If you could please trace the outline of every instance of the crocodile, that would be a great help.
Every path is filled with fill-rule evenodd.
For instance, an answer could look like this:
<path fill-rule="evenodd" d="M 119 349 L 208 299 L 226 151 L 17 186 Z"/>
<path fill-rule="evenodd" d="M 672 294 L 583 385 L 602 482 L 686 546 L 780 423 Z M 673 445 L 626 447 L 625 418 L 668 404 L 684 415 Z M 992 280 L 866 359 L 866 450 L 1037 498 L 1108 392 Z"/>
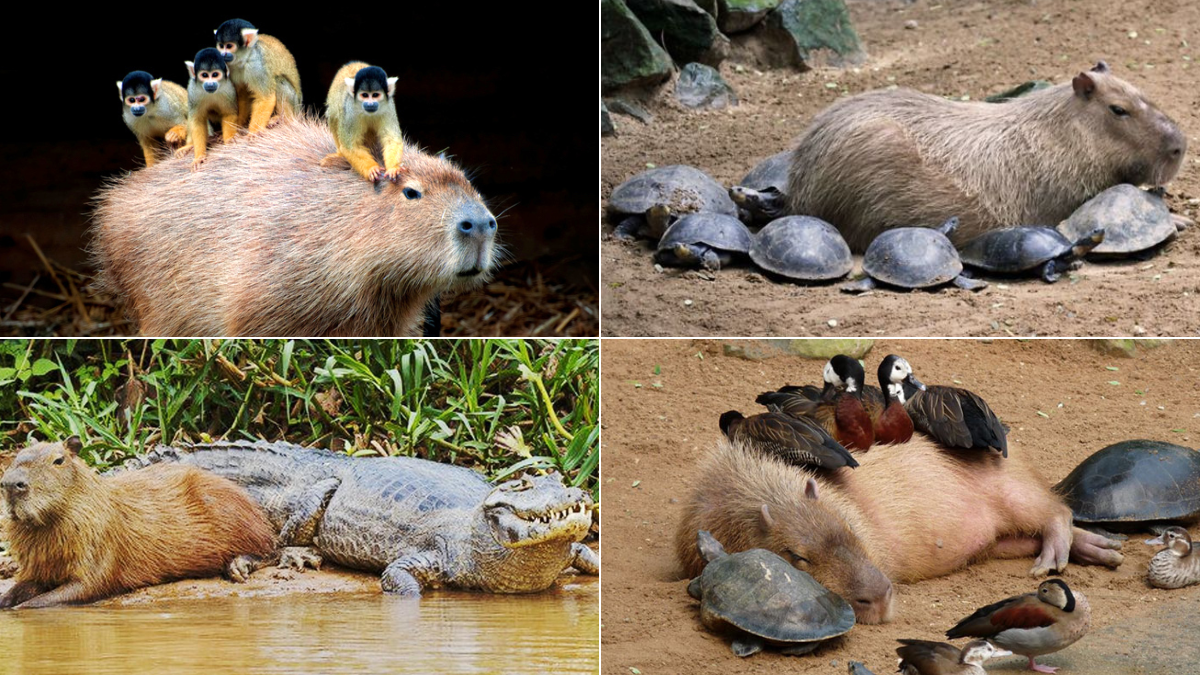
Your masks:
<path fill-rule="evenodd" d="M 126 464 L 133 467 L 165 462 L 191 463 L 241 484 L 265 510 L 278 531 L 281 546 L 299 548 L 348 568 L 380 572 L 383 591 L 404 596 L 420 596 L 422 590 L 442 587 L 503 593 L 537 592 L 549 588 L 564 569 L 571 566 L 583 574 L 598 575 L 599 557 L 581 542 L 592 524 L 593 500 L 585 490 L 564 485 L 561 474 L 526 475 L 494 485 L 471 469 L 410 457 L 356 457 L 282 442 L 223 442 L 176 447 L 161 445 Z"/>

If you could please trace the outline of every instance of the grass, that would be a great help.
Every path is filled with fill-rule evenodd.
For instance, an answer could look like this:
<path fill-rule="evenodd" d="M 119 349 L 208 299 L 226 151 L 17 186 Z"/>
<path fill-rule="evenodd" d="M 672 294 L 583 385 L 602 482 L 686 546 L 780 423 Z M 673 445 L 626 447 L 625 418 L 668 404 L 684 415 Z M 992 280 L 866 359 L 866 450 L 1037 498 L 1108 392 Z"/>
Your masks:
<path fill-rule="evenodd" d="M 599 452 L 598 342 L 594 340 L 10 340 L 0 341 L 0 446 L 12 451 L 34 440 L 59 440 L 75 434 L 84 440 L 84 459 L 102 469 L 160 444 L 173 444 L 228 439 L 282 440 L 360 455 L 407 455 L 472 467 L 497 480 L 524 470 L 559 469 L 572 484 L 597 492 Z"/>

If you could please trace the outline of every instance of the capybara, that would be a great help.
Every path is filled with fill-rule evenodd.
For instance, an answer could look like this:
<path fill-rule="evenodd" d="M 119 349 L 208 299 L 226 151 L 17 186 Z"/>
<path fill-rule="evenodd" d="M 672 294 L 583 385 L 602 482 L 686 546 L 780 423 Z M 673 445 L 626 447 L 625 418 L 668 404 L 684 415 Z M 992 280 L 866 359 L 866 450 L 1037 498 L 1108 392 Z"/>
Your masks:
<path fill-rule="evenodd" d="M 835 225 L 855 252 L 862 252 L 879 233 L 892 227 L 915 226 L 934 227 L 957 215 L 961 224 L 950 238 L 958 245 L 990 229 L 1024 225 L 1056 225 L 1085 201 L 1105 189 L 1121 183 L 1164 185 L 1176 175 L 1184 156 L 1187 141 L 1177 125 L 1132 85 L 1118 78 L 1102 62 L 1065 83 L 1001 103 L 959 102 L 907 89 L 872 91 L 836 102 L 815 117 L 793 151 L 787 194 L 792 213 L 818 217 Z"/>
<path fill-rule="evenodd" d="M 944 575 L 982 558 L 1038 555 L 1030 574 L 1041 575 L 1066 567 L 1069 553 L 1077 562 L 1119 565 L 1119 543 L 1072 527 L 1072 512 L 1050 491 L 1046 482 L 1016 456 L 975 456 L 944 448 L 920 435 L 903 445 L 878 447 L 858 456 L 860 467 L 817 473 L 748 450 L 722 439 L 699 467 L 697 487 L 687 501 L 677 535 L 677 552 L 685 575 L 696 576 L 704 565 L 695 547 L 696 530 L 708 530 L 731 552 L 760 547 L 775 551 L 851 602 L 861 622 L 869 623 L 889 620 L 891 592 L 885 581 L 908 582 Z"/>
<path fill-rule="evenodd" d="M 295 336 L 374 336 L 419 334 L 424 307 L 437 293 L 474 287 L 485 281 L 497 258 L 496 221 L 462 171 L 446 158 L 407 148 L 404 173 L 399 182 L 368 183 L 345 165 L 323 168 L 319 160 L 337 150 L 326 125 L 310 118 L 285 118 L 271 130 L 213 149 L 201 171 L 192 173 L 186 160 L 169 160 L 110 182 L 99 192 L 91 247 L 103 286 L 125 299 L 126 308 L 143 335 Z"/>
<path fill-rule="evenodd" d="M 213 576 L 226 572 L 237 581 L 275 551 L 275 533 L 264 512 L 243 489 L 230 481 L 191 466 L 159 465 L 100 477 L 77 456 L 82 446 L 77 436 L 60 443 L 37 443 L 21 451 L 0 481 L 8 506 L 11 551 L 20 564 L 15 585 L 0 600 L 0 608 L 30 608 L 90 602 L 138 588 L 176 579 Z"/>

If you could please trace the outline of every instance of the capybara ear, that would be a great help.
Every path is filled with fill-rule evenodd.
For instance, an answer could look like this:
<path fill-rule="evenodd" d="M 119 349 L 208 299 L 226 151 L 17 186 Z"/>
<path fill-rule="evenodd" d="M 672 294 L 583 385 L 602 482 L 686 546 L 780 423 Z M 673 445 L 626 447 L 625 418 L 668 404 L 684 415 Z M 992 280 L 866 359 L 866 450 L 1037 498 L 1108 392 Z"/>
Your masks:
<path fill-rule="evenodd" d="M 1109 72 L 1109 66 L 1105 61 L 1101 60 L 1096 63 L 1096 64 L 1091 70 L 1091 72 L 1104 73 Z"/>
<path fill-rule="evenodd" d="M 809 477 L 805 487 L 805 496 L 810 499 L 816 500 L 819 498 L 818 485 L 814 478 Z"/>
<path fill-rule="evenodd" d="M 771 530 L 774 526 L 774 520 L 770 513 L 768 505 L 764 503 L 761 507 L 760 511 L 761 517 L 761 524 L 764 531 Z"/>
<path fill-rule="evenodd" d="M 75 455 L 78 456 L 82 449 L 82 444 L 80 438 L 77 436 L 72 436 L 65 440 L 63 444 L 65 448 Z"/>
<path fill-rule="evenodd" d="M 1081 72 L 1073 78 L 1072 84 L 1076 94 L 1085 98 L 1090 98 L 1091 94 L 1095 91 L 1095 81 L 1087 72 Z"/>

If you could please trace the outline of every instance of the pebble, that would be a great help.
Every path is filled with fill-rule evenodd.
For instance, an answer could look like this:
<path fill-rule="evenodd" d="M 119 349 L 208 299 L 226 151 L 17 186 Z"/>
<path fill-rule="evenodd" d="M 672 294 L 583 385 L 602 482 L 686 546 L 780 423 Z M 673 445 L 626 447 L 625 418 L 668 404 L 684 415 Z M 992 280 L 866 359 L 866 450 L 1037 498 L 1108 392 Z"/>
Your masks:
<path fill-rule="evenodd" d="M 919 24 L 917 20 L 910 19 L 904 22 L 904 28 L 912 30 L 918 28 Z"/>
<path fill-rule="evenodd" d="M 656 264 L 654 265 L 654 269 L 656 273 L 664 273 L 664 269 L 661 264 Z"/>
<path fill-rule="evenodd" d="M 1146 333 L 1146 329 L 1139 325 L 1133 325 L 1133 333 L 1137 335 L 1141 335 Z"/>
<path fill-rule="evenodd" d="M 827 322 L 830 327 L 837 327 L 838 323 L 836 319 L 831 319 Z"/>
<path fill-rule="evenodd" d="M 693 305 L 693 301 L 690 299 L 686 299 L 682 302 L 684 306 L 689 307 Z"/>

